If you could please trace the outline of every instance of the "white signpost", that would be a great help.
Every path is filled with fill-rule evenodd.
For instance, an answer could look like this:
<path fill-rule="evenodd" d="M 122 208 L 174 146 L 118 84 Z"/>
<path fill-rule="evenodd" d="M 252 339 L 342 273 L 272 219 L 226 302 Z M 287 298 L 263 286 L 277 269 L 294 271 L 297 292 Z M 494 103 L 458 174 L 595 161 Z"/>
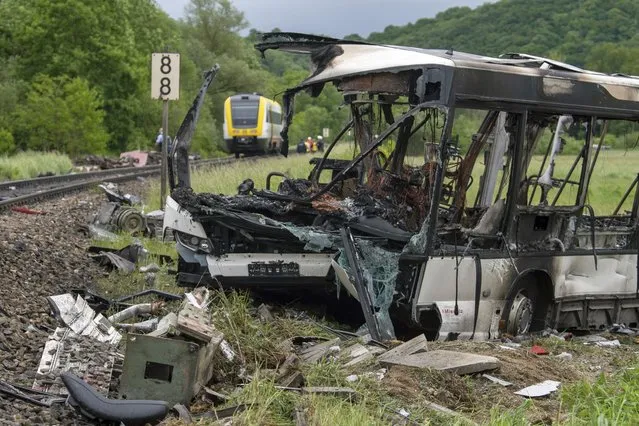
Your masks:
<path fill-rule="evenodd" d="M 163 100 L 163 116 L 162 120 L 163 126 L 162 159 L 161 172 L 161 208 L 164 208 L 167 181 L 168 159 L 168 100 L 179 100 L 179 93 L 180 55 L 176 53 L 152 53 L 152 71 L 151 94 L 152 99 L 159 99 Z"/>
<path fill-rule="evenodd" d="M 325 138 L 328 138 L 330 135 L 330 128 L 323 128 L 323 132 L 322 136 Z"/>

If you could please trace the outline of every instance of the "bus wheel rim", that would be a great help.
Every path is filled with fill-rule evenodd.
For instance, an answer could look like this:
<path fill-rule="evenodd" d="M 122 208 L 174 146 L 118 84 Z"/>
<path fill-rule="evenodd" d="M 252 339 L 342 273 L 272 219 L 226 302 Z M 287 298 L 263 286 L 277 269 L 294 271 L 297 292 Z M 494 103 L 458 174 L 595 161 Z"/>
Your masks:
<path fill-rule="evenodd" d="M 534 313 L 532 300 L 520 291 L 513 301 L 510 311 L 508 325 L 508 333 L 515 335 L 527 333 L 530 329 Z"/>

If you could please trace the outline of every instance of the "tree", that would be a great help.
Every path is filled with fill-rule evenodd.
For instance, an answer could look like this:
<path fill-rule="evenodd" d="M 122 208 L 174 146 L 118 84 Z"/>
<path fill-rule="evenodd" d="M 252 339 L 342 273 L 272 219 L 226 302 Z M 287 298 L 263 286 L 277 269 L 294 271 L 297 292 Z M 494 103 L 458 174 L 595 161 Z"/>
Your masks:
<path fill-rule="evenodd" d="M 588 57 L 586 65 L 590 68 L 603 72 L 612 73 L 623 73 L 633 75 L 639 74 L 639 46 L 635 47 L 622 44 L 612 43 L 601 43 L 593 48 Z"/>
<path fill-rule="evenodd" d="M 150 76 L 148 63 L 153 50 L 159 50 L 178 38 L 177 24 L 162 12 L 152 0 L 113 0 L 109 1 L 75 0 L 56 1 L 42 0 L 1 0 L 0 5 L 0 50 L 5 57 L 15 57 L 21 78 L 30 83 L 39 73 L 55 77 L 80 77 L 101 93 L 106 114 L 103 120 L 111 136 L 109 146 L 114 151 L 120 151 L 127 146 L 129 138 L 145 121 L 146 109 L 140 98 L 149 96 L 148 83 Z"/>
<path fill-rule="evenodd" d="M 104 127 L 104 112 L 98 90 L 91 88 L 86 80 L 80 78 L 58 77 L 53 78 L 46 75 L 40 75 L 35 78 L 24 104 L 19 106 L 15 114 L 15 131 L 18 147 L 22 149 L 44 150 L 48 151 L 55 150 L 65 152 L 72 156 L 90 153 L 104 153 L 109 136 Z"/>
<path fill-rule="evenodd" d="M 482 5 L 474 9 L 466 7 L 451 8 L 430 19 L 420 19 L 404 26 L 389 26 L 383 32 L 373 33 L 369 36 L 368 41 L 386 44 L 396 44 L 427 48 L 447 48 L 479 54 L 496 55 L 511 52 L 521 52 L 547 56 L 568 62 L 578 66 L 583 66 L 589 53 L 596 46 L 602 43 L 618 43 L 628 40 L 637 34 L 637 23 L 639 19 L 639 3 L 635 0 L 505 0 Z"/>
<path fill-rule="evenodd" d="M 268 95 L 265 91 L 274 77 L 263 68 L 257 53 L 248 40 L 242 38 L 238 32 L 248 26 L 243 13 L 234 8 L 229 0 L 192 0 L 186 8 L 183 30 L 183 38 L 189 42 L 184 45 L 188 56 L 193 58 L 197 67 L 201 69 L 208 69 L 215 63 L 219 64 L 221 68 L 214 84 L 209 91 L 206 102 L 215 123 L 223 123 L 223 107 L 224 101 L 228 96 L 244 92 L 258 92 Z"/>

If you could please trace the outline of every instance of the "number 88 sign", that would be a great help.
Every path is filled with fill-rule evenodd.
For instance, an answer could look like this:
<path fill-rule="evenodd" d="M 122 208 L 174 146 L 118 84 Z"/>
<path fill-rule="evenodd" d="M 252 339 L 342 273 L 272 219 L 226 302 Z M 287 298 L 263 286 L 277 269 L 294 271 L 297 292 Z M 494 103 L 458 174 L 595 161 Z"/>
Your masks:
<path fill-rule="evenodd" d="M 152 73 L 151 96 L 153 99 L 172 100 L 179 100 L 179 81 L 180 59 L 180 55 L 173 53 L 152 53 Z"/>

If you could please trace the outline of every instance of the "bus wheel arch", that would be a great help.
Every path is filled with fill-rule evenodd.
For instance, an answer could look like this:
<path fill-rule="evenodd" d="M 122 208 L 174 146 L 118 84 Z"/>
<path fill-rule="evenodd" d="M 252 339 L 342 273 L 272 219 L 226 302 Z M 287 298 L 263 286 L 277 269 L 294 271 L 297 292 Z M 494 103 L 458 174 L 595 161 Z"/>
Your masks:
<path fill-rule="evenodd" d="M 544 330 L 550 322 L 550 314 L 553 301 L 554 287 L 550 276 L 545 270 L 527 270 L 521 272 L 513 281 L 505 301 L 500 327 L 501 331 L 513 335 Z"/>

